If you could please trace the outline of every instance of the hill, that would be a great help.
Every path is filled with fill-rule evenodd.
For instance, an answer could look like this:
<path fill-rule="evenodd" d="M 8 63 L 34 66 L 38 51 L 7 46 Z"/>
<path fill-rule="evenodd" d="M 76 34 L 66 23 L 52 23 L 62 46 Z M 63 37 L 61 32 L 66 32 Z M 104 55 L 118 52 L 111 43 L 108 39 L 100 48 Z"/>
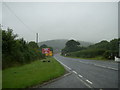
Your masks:
<path fill-rule="evenodd" d="M 59 51 L 65 47 L 65 43 L 69 40 L 65 39 L 54 39 L 56 40 L 51 40 L 40 42 L 37 44 L 40 46 L 44 44 L 47 44 L 45 45 L 53 47 L 53 50 L 56 52 L 61 52 Z M 79 41 L 81 45 L 82 46 L 86 47 L 90 45 L 91 45 L 93 44 L 89 42 Z"/>

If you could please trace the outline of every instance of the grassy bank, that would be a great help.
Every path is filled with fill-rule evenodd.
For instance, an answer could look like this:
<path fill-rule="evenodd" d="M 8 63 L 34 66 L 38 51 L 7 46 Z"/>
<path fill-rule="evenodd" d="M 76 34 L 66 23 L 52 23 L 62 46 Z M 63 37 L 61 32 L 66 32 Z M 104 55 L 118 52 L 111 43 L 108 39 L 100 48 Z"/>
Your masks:
<path fill-rule="evenodd" d="M 39 60 L 35 61 L 30 64 L 27 64 L 23 66 L 10 68 L 8 69 L 3 70 L 3 83 L 2 81 L 3 88 L 24 88 L 32 86 L 39 84 L 41 84 L 45 82 L 60 76 L 64 74 L 65 72 L 65 71 L 64 67 L 53 58 L 48 58 L 46 59 L 52 61 L 50 62 L 43 62 Z"/>
<path fill-rule="evenodd" d="M 104 58 L 104 57 L 101 56 L 98 56 L 94 58 L 83 58 L 84 57 L 64 56 L 64 57 L 77 58 L 77 59 L 83 59 L 84 60 L 85 59 L 85 60 L 102 60 L 102 61 L 106 61 L 107 59 Z M 63 56 L 63 55 L 62 55 Z"/>
<path fill-rule="evenodd" d="M 0 89 L 2 89 L 2 70 L 0 70 Z"/>
<path fill-rule="evenodd" d="M 97 57 L 93 58 L 86 58 L 76 57 L 72 57 L 75 58 L 83 59 L 92 60 L 108 60 L 100 56 Z"/>

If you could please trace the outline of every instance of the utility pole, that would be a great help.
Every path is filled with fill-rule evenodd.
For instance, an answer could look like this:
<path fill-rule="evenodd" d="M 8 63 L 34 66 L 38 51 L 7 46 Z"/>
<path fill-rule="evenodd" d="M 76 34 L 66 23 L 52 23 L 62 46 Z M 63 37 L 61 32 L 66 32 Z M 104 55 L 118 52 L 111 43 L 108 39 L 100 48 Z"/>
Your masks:
<path fill-rule="evenodd" d="M 119 59 L 120 57 L 120 42 L 118 38 L 119 48 Z"/>
<path fill-rule="evenodd" d="M 0 25 L 0 30 L 1 28 L 1 23 Z"/>
<path fill-rule="evenodd" d="M 38 45 L 38 33 L 36 33 L 36 42 Z"/>

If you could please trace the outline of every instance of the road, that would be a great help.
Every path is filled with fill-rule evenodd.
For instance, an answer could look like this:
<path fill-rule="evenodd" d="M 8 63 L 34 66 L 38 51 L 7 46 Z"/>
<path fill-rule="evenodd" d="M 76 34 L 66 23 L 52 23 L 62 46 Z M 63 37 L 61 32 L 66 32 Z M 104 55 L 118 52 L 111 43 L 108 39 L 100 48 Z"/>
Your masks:
<path fill-rule="evenodd" d="M 62 78 L 55 81 L 46 85 L 42 86 L 42 88 L 118 88 L 118 63 L 114 62 L 105 61 L 95 60 L 88 60 L 76 59 L 60 56 L 59 54 L 55 54 L 57 55 L 54 55 L 54 58 L 60 62 L 70 73 L 69 75 L 62 77 Z"/>

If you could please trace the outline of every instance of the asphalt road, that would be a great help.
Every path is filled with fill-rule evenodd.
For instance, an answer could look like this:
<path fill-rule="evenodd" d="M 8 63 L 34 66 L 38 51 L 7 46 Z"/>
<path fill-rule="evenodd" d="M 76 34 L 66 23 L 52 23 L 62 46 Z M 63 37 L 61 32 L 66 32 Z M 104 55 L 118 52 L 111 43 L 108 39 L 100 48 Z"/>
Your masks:
<path fill-rule="evenodd" d="M 55 81 L 46 85 L 42 86 L 42 88 L 118 88 L 118 63 L 114 62 L 105 61 L 95 60 L 86 60 L 76 59 L 60 56 L 59 54 L 55 54 L 57 55 L 54 55 L 54 58 L 60 62 L 71 74 L 68 75 L 63 77 L 62 78 Z"/>

